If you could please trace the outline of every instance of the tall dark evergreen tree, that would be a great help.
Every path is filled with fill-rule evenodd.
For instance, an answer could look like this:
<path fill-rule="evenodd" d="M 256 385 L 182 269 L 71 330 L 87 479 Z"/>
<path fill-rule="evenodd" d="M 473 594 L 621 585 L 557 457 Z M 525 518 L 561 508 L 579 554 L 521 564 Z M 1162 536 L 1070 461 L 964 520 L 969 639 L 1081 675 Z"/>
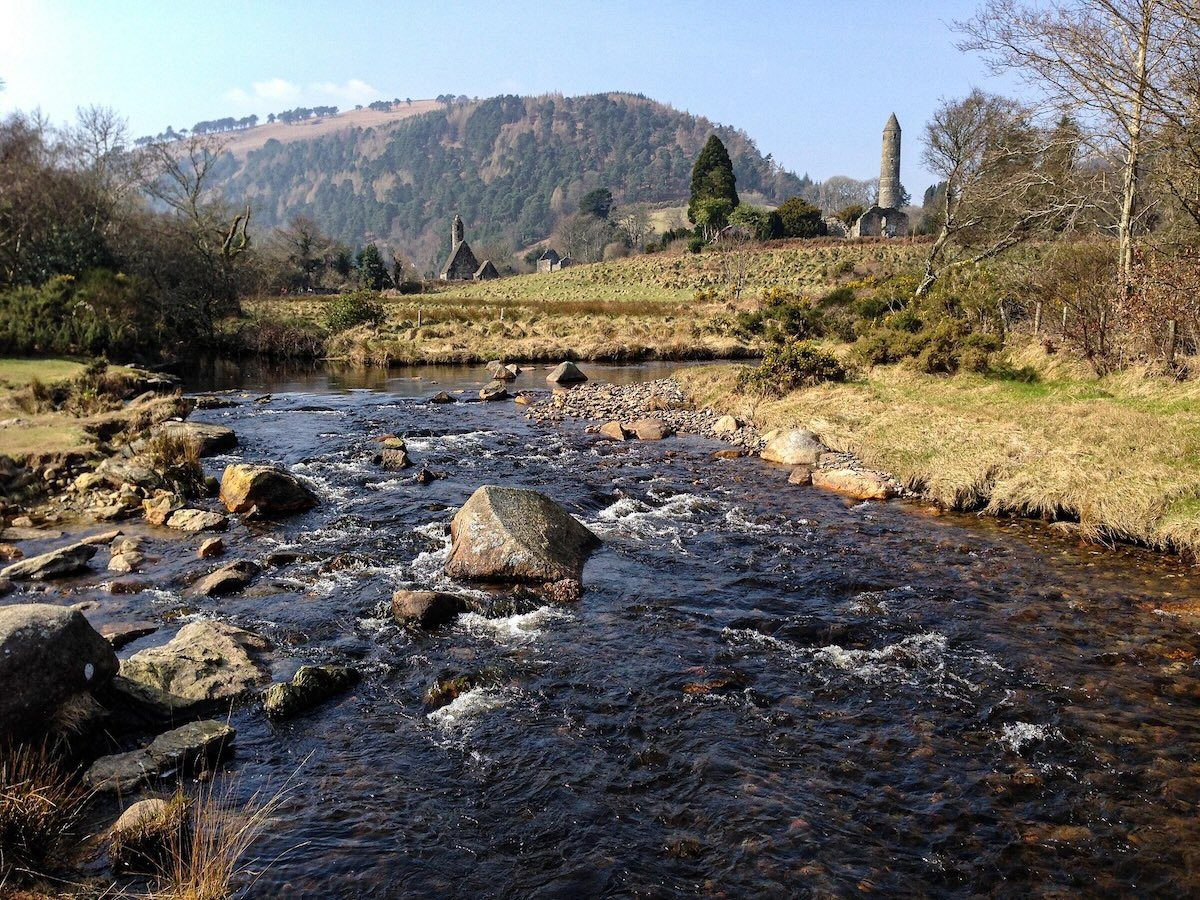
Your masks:
<path fill-rule="evenodd" d="M 371 243 L 359 251 L 356 262 L 359 276 L 359 286 L 365 289 L 379 291 L 390 285 L 390 279 L 382 256 L 375 243 Z"/>
<path fill-rule="evenodd" d="M 740 203 L 736 189 L 736 182 L 730 157 L 725 146 L 718 136 L 713 134 L 708 139 L 697 159 L 692 171 L 691 185 L 688 209 L 689 220 L 696 224 L 697 204 L 703 200 L 716 199 L 728 200 L 735 209 Z"/>

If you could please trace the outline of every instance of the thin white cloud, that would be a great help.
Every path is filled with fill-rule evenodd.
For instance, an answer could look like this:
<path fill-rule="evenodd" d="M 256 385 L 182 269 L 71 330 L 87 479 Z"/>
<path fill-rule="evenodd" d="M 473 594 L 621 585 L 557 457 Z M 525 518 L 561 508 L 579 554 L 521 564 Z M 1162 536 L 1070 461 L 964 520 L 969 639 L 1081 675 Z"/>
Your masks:
<path fill-rule="evenodd" d="M 348 103 L 367 103 L 380 98 L 380 92 L 371 85 L 360 79 L 351 79 L 341 84 L 330 82 L 321 82 L 310 85 L 311 90 L 322 95 L 327 99 L 336 99 Z"/>
<path fill-rule="evenodd" d="M 225 92 L 225 99 L 236 105 L 239 111 L 257 110 L 276 111 L 280 108 L 302 104 L 351 106 L 357 104 L 365 104 L 382 97 L 380 91 L 361 79 L 353 78 L 341 83 L 329 81 L 309 83 L 303 86 L 281 77 L 276 77 L 254 82 L 250 88 L 234 87 Z"/>

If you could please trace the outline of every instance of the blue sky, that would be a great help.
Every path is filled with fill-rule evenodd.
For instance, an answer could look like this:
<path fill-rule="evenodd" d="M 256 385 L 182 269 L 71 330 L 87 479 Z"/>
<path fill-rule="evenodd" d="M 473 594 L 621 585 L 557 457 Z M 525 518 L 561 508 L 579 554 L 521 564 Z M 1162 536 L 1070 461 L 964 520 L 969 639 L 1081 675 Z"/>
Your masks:
<path fill-rule="evenodd" d="M 483 97 L 503 93 L 633 91 L 744 130 L 786 167 L 819 179 L 840 173 L 860 178 L 877 176 L 880 133 L 889 113 L 895 110 L 905 132 L 902 178 L 916 199 L 931 179 L 920 167 L 920 134 L 939 98 L 964 94 L 973 86 L 1004 90 L 975 58 L 958 52 L 946 23 L 974 12 L 976 0 L 841 0 L 777 2 L 617 2 L 537 5 L 494 2 L 281 2 L 206 0 L 0 0 L 0 75 L 8 84 L 0 96 L 0 111 L 41 107 L 55 122 L 69 119 L 79 104 L 111 105 L 127 116 L 134 136 L 210 118 L 272 112 L 298 105 L 335 104 L 344 108 L 386 97 L 430 98 L 444 92 Z"/>

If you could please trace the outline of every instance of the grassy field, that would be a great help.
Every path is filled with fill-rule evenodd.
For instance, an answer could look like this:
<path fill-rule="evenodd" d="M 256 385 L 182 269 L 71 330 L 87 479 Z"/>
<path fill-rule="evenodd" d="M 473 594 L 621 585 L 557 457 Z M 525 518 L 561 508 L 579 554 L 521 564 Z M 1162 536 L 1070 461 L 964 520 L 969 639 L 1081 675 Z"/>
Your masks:
<path fill-rule="evenodd" d="M 767 287 L 783 287 L 814 296 L 838 284 L 915 266 L 925 247 L 907 242 L 810 241 L 775 244 L 751 251 L 706 251 L 700 254 L 666 253 L 573 267 L 551 274 L 532 274 L 484 282 L 446 285 L 431 293 L 386 299 L 387 320 L 381 327 L 357 329 L 335 338 L 330 345 L 331 355 L 361 363 L 477 362 L 496 358 L 548 362 L 564 358 L 598 360 L 738 358 L 758 350 L 730 334 L 731 317 L 740 309 L 751 308 Z M 328 298 L 298 296 L 262 298 L 244 304 L 250 315 L 320 323 Z"/>
<path fill-rule="evenodd" d="M 1128 540 L 1163 549 L 1200 552 L 1200 383 L 1170 381 L 1134 372 L 1098 379 L 1066 361 L 1031 348 L 1015 355 L 1015 364 L 1031 366 L 1042 374 L 1032 383 L 972 375 L 928 376 L 899 366 L 877 367 L 856 380 L 793 392 L 778 400 L 758 401 L 736 393 L 736 366 L 684 370 L 678 376 L 699 402 L 749 418 L 761 427 L 803 426 L 811 428 L 833 449 L 856 453 L 866 464 L 891 473 L 946 507 L 1077 521 L 1086 535 L 1101 540 Z"/>
<path fill-rule="evenodd" d="M 12 420 L 0 427 L 0 455 L 14 459 L 59 457 L 71 454 L 88 454 L 95 448 L 96 438 L 85 429 L 88 418 L 68 411 L 43 409 L 44 404 L 33 405 L 21 397 L 34 382 L 50 387 L 75 379 L 84 373 L 87 367 L 85 363 L 74 360 L 58 358 L 0 358 L 0 421 Z M 132 374 L 129 370 L 114 366 L 108 371 L 119 376 Z"/>

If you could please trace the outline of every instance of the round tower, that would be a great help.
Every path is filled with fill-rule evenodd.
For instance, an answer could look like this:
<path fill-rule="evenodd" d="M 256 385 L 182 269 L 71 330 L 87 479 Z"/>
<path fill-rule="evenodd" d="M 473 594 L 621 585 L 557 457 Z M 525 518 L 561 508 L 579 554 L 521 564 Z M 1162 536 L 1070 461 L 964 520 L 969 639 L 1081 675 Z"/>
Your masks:
<path fill-rule="evenodd" d="M 460 216 L 456 214 L 452 223 L 452 242 L 455 247 L 464 241 L 464 226 Z"/>
<path fill-rule="evenodd" d="M 894 112 L 888 120 L 883 131 L 881 164 L 878 205 L 884 209 L 898 208 L 901 202 L 900 165 L 901 139 L 901 129 Z"/>

